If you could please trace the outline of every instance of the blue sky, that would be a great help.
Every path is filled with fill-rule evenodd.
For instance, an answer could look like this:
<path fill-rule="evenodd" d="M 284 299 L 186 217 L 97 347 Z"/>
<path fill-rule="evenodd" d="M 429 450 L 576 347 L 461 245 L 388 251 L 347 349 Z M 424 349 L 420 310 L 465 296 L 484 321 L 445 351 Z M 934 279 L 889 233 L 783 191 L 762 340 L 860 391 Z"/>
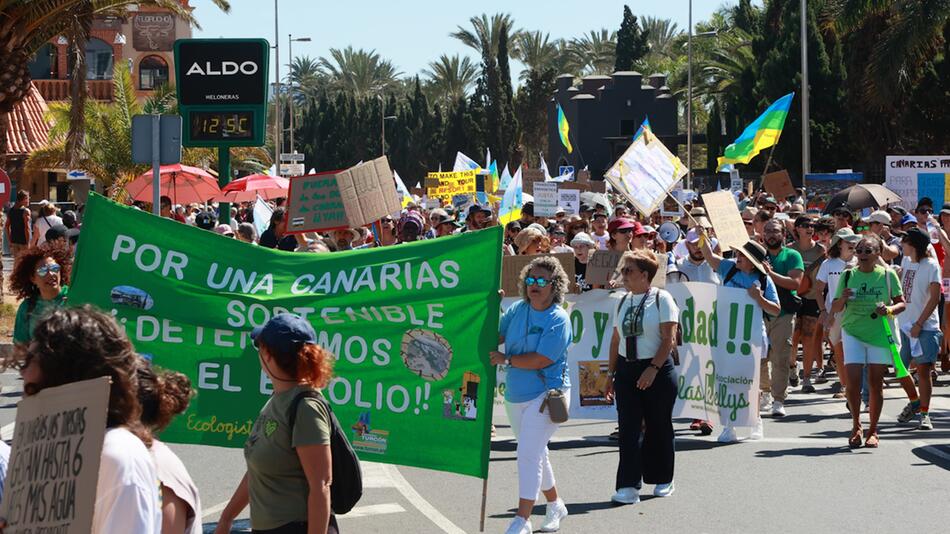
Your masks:
<path fill-rule="evenodd" d="M 647 15 L 673 19 L 684 31 L 688 25 L 688 0 L 483 0 L 476 2 L 449 0 L 279 0 L 279 27 L 281 64 L 287 65 L 287 35 L 312 37 L 311 43 L 294 43 L 293 55 L 328 56 L 329 48 L 344 48 L 348 45 L 358 48 L 373 49 L 393 62 L 403 74 L 414 75 L 443 53 L 468 55 L 475 61 L 475 53 L 448 35 L 459 25 L 469 26 L 468 18 L 485 13 L 507 12 L 511 14 L 520 28 L 546 31 L 553 38 L 572 38 L 592 30 L 605 27 L 615 31 L 619 27 L 624 3 L 628 4 L 637 16 Z M 229 15 L 222 14 L 209 0 L 191 0 L 197 18 L 204 30 L 194 32 L 194 37 L 262 37 L 274 42 L 274 0 L 231 0 L 232 11 Z M 693 0 L 693 23 L 706 19 L 721 5 L 734 5 L 737 0 Z M 513 74 L 520 70 L 520 66 L 513 66 Z"/>

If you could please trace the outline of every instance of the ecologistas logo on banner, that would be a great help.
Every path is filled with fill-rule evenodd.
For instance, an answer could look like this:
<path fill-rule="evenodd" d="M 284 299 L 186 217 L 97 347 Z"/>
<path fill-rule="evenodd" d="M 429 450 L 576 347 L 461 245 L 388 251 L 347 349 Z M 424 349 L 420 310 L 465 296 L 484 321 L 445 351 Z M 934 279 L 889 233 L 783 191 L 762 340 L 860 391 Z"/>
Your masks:
<path fill-rule="evenodd" d="M 333 254 L 287 253 L 249 245 L 115 204 L 92 194 L 87 205 L 83 243 L 79 246 L 69 303 L 90 303 L 113 313 L 140 352 L 150 356 L 155 365 L 186 373 L 198 392 L 187 411 L 162 434 L 164 441 L 242 447 L 262 406 L 273 391 L 250 340 L 249 331 L 282 310 L 302 315 L 314 325 L 320 344 L 336 355 L 334 378 L 324 392 L 360 456 L 375 461 L 437 469 L 481 477 L 487 476 L 494 370 L 485 357 L 497 341 L 501 228 L 427 242 Z"/>
<path fill-rule="evenodd" d="M 749 409 L 758 381 L 758 358 L 763 347 L 761 311 L 742 290 L 701 283 L 667 284 L 680 312 L 679 320 L 683 333 L 683 345 L 679 347 L 680 364 L 676 369 L 678 375 L 678 398 L 674 413 L 678 417 L 702 418 L 720 423 L 727 420 L 735 424 L 751 424 L 754 413 Z M 614 315 L 624 291 L 593 290 L 579 295 L 567 295 L 565 305 L 571 318 L 572 340 L 568 353 L 570 375 L 572 384 L 571 416 L 576 418 L 611 419 L 616 417 L 614 406 L 604 397 L 608 368 L 610 343 L 614 328 Z M 498 393 L 504 393 L 504 372 L 498 374 Z M 502 304 L 505 308 L 518 299 L 506 298 Z"/>

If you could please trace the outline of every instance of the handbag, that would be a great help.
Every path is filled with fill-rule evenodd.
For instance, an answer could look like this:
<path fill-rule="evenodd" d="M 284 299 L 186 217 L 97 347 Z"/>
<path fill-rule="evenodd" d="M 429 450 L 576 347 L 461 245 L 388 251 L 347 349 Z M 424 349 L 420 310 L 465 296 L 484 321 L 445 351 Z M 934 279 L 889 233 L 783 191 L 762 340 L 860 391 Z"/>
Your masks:
<path fill-rule="evenodd" d="M 540 404 L 539 413 L 543 413 L 546 406 L 548 409 L 550 418 L 552 423 L 559 424 L 566 422 L 569 418 L 568 399 L 562 390 L 551 388 L 547 388 L 545 377 L 542 369 L 538 369 L 538 374 L 547 391 L 544 401 Z M 529 329 L 530 315 L 526 313 L 525 330 L 525 337 L 527 337 Z M 567 374 L 567 367 L 565 364 L 563 375 Z"/>

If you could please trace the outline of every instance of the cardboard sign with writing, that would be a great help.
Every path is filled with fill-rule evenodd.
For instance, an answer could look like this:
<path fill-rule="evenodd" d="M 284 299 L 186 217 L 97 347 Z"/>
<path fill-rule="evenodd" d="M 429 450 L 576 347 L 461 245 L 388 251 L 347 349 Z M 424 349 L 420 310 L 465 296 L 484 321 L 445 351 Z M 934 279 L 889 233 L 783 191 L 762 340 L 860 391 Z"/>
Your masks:
<path fill-rule="evenodd" d="M 748 241 L 749 237 L 742 220 L 735 199 L 730 191 L 717 191 L 719 192 L 707 193 L 702 195 L 708 217 L 713 225 L 719 243 L 722 250 L 726 250 L 730 247 L 741 247 Z"/>
<path fill-rule="evenodd" d="M 427 195 L 431 197 L 450 200 L 453 196 L 463 194 L 475 193 L 477 189 L 476 170 L 466 170 L 468 171 L 444 172 L 432 172 L 428 173 L 425 182 Z"/>
<path fill-rule="evenodd" d="M 588 263 L 585 279 L 590 285 L 606 285 L 609 280 L 613 277 L 623 253 L 614 251 L 602 250 L 598 250 L 593 252 Z"/>
<path fill-rule="evenodd" d="M 396 192 L 393 174 L 385 156 L 341 171 L 333 171 L 291 178 L 288 196 L 288 216 L 287 232 L 297 233 L 366 226 L 385 216 L 401 211 L 400 197 Z"/>
<path fill-rule="evenodd" d="M 784 200 L 787 196 L 797 195 L 796 191 L 786 170 L 783 170 L 767 174 L 763 177 L 763 187 L 768 192 L 778 201 Z"/>
<path fill-rule="evenodd" d="M 547 254 L 524 256 L 504 256 L 502 263 L 502 287 L 506 296 L 515 297 L 519 296 L 520 278 L 520 274 L 523 268 L 535 259 L 544 256 L 551 256 L 555 258 L 560 262 L 570 281 L 570 292 L 574 293 L 578 292 L 575 280 L 574 255 L 570 253 L 560 253 L 556 254 Z"/>
<path fill-rule="evenodd" d="M 556 213 L 558 202 L 558 184 L 554 182 L 539 182 L 534 184 L 534 214 L 538 217 L 554 217 Z"/>
<path fill-rule="evenodd" d="M 6 521 L 4 532 L 10 534 L 53 532 L 64 534 L 84 534 L 91 533 L 101 452 L 105 433 L 110 386 L 108 376 L 46 389 L 19 402 L 16 412 L 16 421 L 11 455 L 6 475 L 0 514 Z"/>
<path fill-rule="evenodd" d="M 580 191 L 575 189 L 565 189 L 559 186 L 564 184 L 559 184 L 558 195 L 558 203 L 560 207 L 564 208 L 566 215 L 579 215 L 580 199 Z"/>
<path fill-rule="evenodd" d="M 534 183 L 539 182 L 544 183 L 544 174 L 542 170 L 538 169 L 522 169 L 522 184 L 523 192 L 533 195 L 533 189 Z"/>

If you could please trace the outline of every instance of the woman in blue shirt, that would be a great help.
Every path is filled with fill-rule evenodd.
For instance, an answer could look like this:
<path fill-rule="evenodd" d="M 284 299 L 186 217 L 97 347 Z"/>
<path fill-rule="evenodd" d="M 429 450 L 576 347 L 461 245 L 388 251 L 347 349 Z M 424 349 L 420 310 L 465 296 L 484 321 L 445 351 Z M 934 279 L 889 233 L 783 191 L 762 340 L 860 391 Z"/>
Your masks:
<path fill-rule="evenodd" d="M 519 477 L 519 504 L 517 513 L 506 534 L 531 534 L 532 528 L 529 518 L 540 489 L 548 500 L 546 518 L 540 530 L 548 533 L 558 530 L 560 522 L 567 514 L 567 509 L 558 495 L 546 445 L 559 425 L 552 422 L 547 409 L 541 408 L 549 389 L 559 389 L 570 400 L 567 353 L 571 338 L 570 318 L 561 305 L 570 280 L 558 261 L 552 257 L 540 257 L 529 263 L 521 273 L 521 300 L 510 307 L 502 316 L 499 329 L 500 342 L 505 344 L 506 353 L 491 352 L 491 364 L 506 366 L 506 410 L 517 441 L 517 461 Z"/>

